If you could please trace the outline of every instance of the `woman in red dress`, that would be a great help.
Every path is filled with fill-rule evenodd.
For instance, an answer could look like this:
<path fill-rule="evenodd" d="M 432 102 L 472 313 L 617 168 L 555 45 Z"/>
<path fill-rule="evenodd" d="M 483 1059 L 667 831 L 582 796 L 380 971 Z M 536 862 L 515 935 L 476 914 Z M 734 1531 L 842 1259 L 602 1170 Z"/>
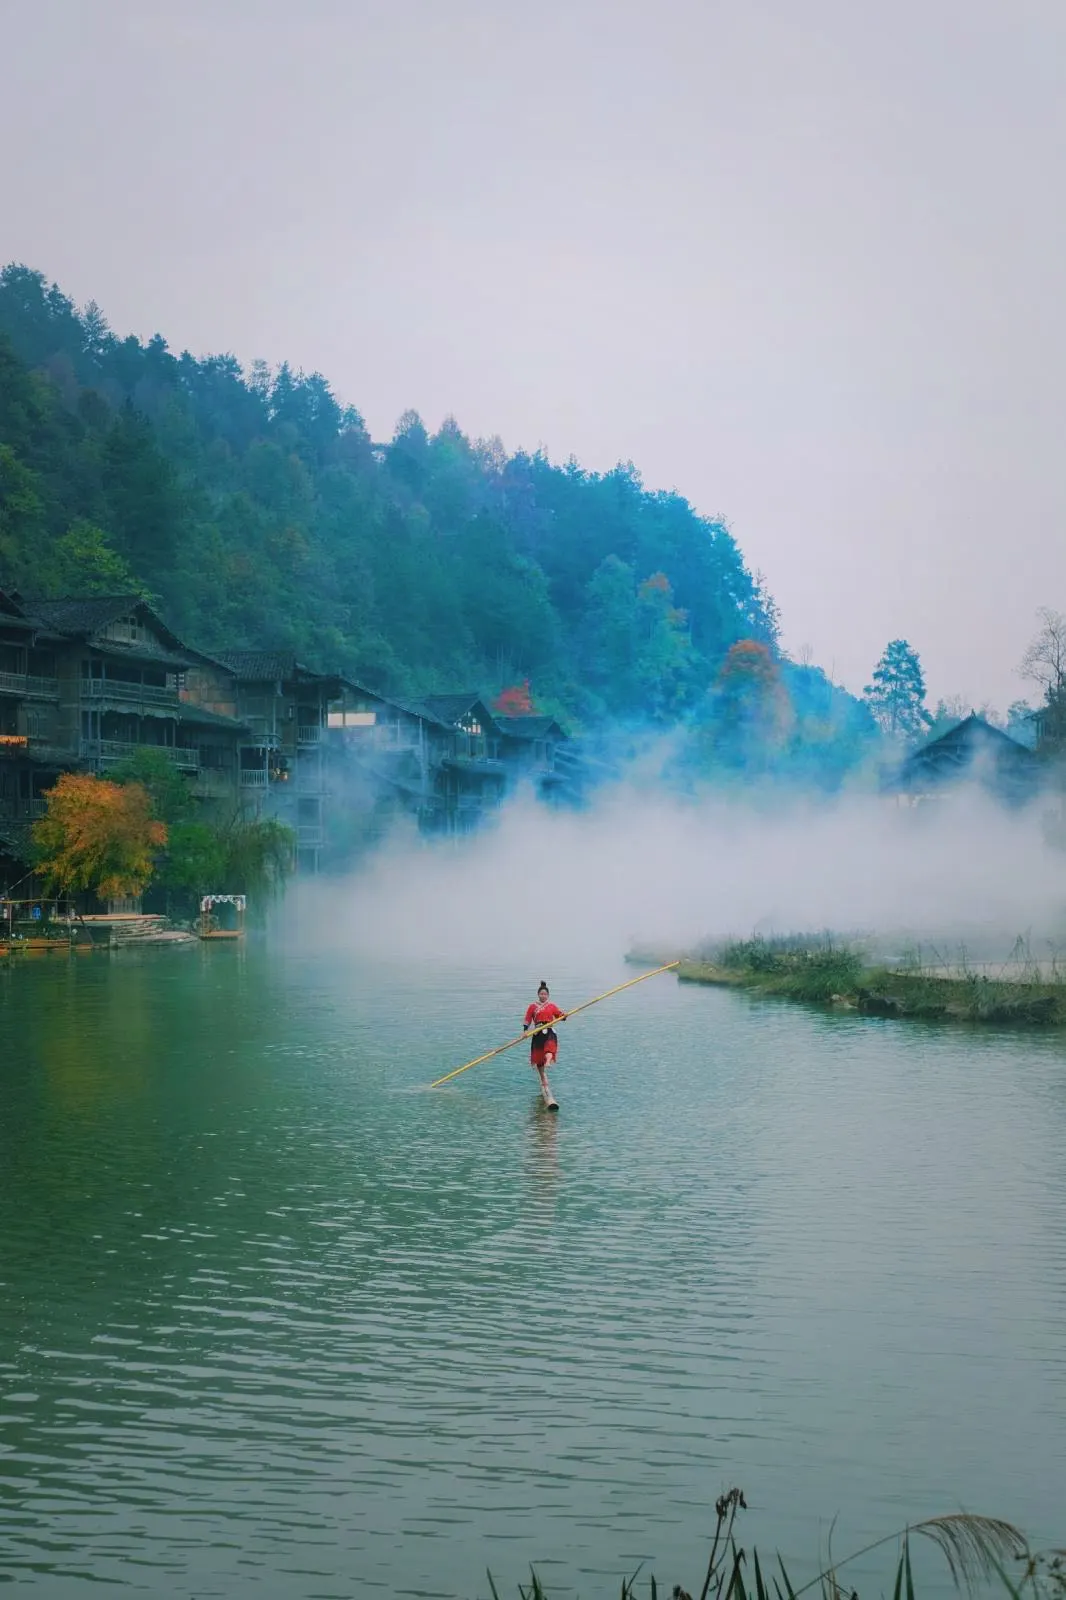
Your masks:
<path fill-rule="evenodd" d="M 548 1027 L 543 1031 L 535 1033 L 531 1040 L 531 1064 L 538 1073 L 543 1097 L 549 1109 L 557 1109 L 557 1105 L 546 1075 L 548 1067 L 557 1061 L 558 1041 L 554 1028 Z M 525 1032 L 556 1021 L 565 1020 L 566 1014 L 551 1002 L 548 985 L 543 980 L 539 987 L 536 1001 L 527 1008 L 523 1026 Z"/>

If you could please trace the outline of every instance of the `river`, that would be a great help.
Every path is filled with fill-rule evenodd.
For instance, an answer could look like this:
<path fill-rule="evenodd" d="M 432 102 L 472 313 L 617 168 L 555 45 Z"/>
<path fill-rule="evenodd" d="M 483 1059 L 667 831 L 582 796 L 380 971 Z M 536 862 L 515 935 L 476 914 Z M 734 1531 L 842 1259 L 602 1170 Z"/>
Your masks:
<path fill-rule="evenodd" d="M 29 961 L 0 969 L 0 1574 L 49 1596 L 81 1596 L 92 1581 L 162 1597 L 487 1596 L 486 1566 L 509 1595 L 534 1561 L 558 1593 L 616 1594 L 616 1578 L 646 1560 L 664 1582 L 697 1586 L 716 1494 L 738 1482 L 752 1505 L 744 1530 L 810 1574 L 833 1516 L 837 1554 L 910 1519 L 965 1507 L 1017 1519 L 1039 1541 L 1066 1536 L 1066 1042 L 1058 1036 L 943 1030 L 814 1013 L 656 978 L 563 1028 L 557 1118 L 540 1107 L 520 1048 L 431 1093 L 430 1079 L 514 1032 L 537 973 L 295 950 L 249 940 L 247 945 Z M 553 994 L 565 1007 L 633 974 L 614 958 L 572 968 Z"/>

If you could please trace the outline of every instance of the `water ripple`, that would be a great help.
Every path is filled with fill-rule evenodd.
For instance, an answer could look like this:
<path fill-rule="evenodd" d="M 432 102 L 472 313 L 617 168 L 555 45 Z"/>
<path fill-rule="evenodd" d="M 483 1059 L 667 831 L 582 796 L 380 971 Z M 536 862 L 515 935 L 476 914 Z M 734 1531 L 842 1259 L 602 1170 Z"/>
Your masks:
<path fill-rule="evenodd" d="M 213 966 L 142 960 L 26 970 L 0 989 L 4 1118 L 0 1130 L 0 1574 L 62 1597 L 93 1581 L 166 1596 L 482 1595 L 486 1563 L 513 1580 L 535 1559 L 563 1594 L 651 1559 L 670 1582 L 696 1575 L 715 1494 L 739 1480 L 759 1510 L 755 1530 L 803 1566 L 814 1560 L 817 1526 L 839 1511 L 838 1548 L 920 1515 L 964 1505 L 1018 1518 L 1038 1536 L 1062 1537 L 1055 1486 L 1066 1480 L 1066 1184 L 1066 1051 L 1059 1039 L 901 1028 L 819 1016 L 656 980 L 567 1033 L 556 1085 L 564 1111 L 547 1117 L 517 1051 L 433 1094 L 410 1091 L 508 1028 L 495 972 L 464 998 L 465 1036 L 440 1038 L 455 974 L 325 971 L 250 950 L 235 989 L 213 982 Z M 577 993 L 609 986 L 611 972 L 574 976 Z"/>

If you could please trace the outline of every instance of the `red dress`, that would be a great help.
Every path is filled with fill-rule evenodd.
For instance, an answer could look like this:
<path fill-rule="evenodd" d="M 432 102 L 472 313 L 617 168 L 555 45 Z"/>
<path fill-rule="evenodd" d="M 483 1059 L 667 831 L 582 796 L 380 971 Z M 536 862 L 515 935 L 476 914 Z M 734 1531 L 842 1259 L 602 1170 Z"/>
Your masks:
<path fill-rule="evenodd" d="M 531 1040 L 531 1066 L 536 1067 L 543 1067 L 554 1063 L 557 1057 L 558 1040 L 553 1028 L 536 1034 Z M 565 1013 L 550 1001 L 542 1005 L 533 1002 L 527 1009 L 523 1026 L 526 1029 L 565 1018 Z"/>

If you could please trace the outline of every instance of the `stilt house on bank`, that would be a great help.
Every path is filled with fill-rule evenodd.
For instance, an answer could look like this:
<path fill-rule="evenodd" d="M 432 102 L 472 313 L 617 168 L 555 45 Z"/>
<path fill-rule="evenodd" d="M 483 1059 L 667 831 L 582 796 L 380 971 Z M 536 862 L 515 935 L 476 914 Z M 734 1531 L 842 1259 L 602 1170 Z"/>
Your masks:
<path fill-rule="evenodd" d="M 159 751 L 186 777 L 206 819 L 276 817 L 294 830 L 299 871 L 316 873 L 332 840 L 336 856 L 398 815 L 409 816 L 424 833 L 460 833 L 475 828 L 517 786 L 527 782 L 545 800 L 578 790 L 579 763 L 564 771 L 565 732 L 552 718 L 495 714 L 477 694 L 435 695 L 412 701 L 390 700 L 336 674 L 316 672 L 286 652 L 223 650 L 211 655 L 185 644 L 146 601 L 135 595 L 38 600 L 0 591 L 0 885 L 23 876 L 30 857 L 30 826 L 46 809 L 46 795 L 63 771 L 105 776 L 140 749 Z"/>
<path fill-rule="evenodd" d="M 913 751 L 885 780 L 882 791 L 907 804 L 944 799 L 965 783 L 974 784 L 1004 804 L 1021 805 L 1033 798 L 1043 784 L 1047 768 L 1036 753 L 973 712 L 967 719 Z"/>
<path fill-rule="evenodd" d="M 336 791 L 363 794 L 376 790 L 376 809 L 382 821 L 400 812 L 413 816 L 422 832 L 460 834 L 474 828 L 522 783 L 530 784 L 542 799 L 554 800 L 560 792 L 577 788 L 559 768 L 558 756 L 568 736 L 552 717 L 505 716 L 490 709 L 477 693 L 426 696 L 417 700 L 391 699 L 350 680 L 343 680 L 341 695 L 329 710 L 330 779 Z"/>

